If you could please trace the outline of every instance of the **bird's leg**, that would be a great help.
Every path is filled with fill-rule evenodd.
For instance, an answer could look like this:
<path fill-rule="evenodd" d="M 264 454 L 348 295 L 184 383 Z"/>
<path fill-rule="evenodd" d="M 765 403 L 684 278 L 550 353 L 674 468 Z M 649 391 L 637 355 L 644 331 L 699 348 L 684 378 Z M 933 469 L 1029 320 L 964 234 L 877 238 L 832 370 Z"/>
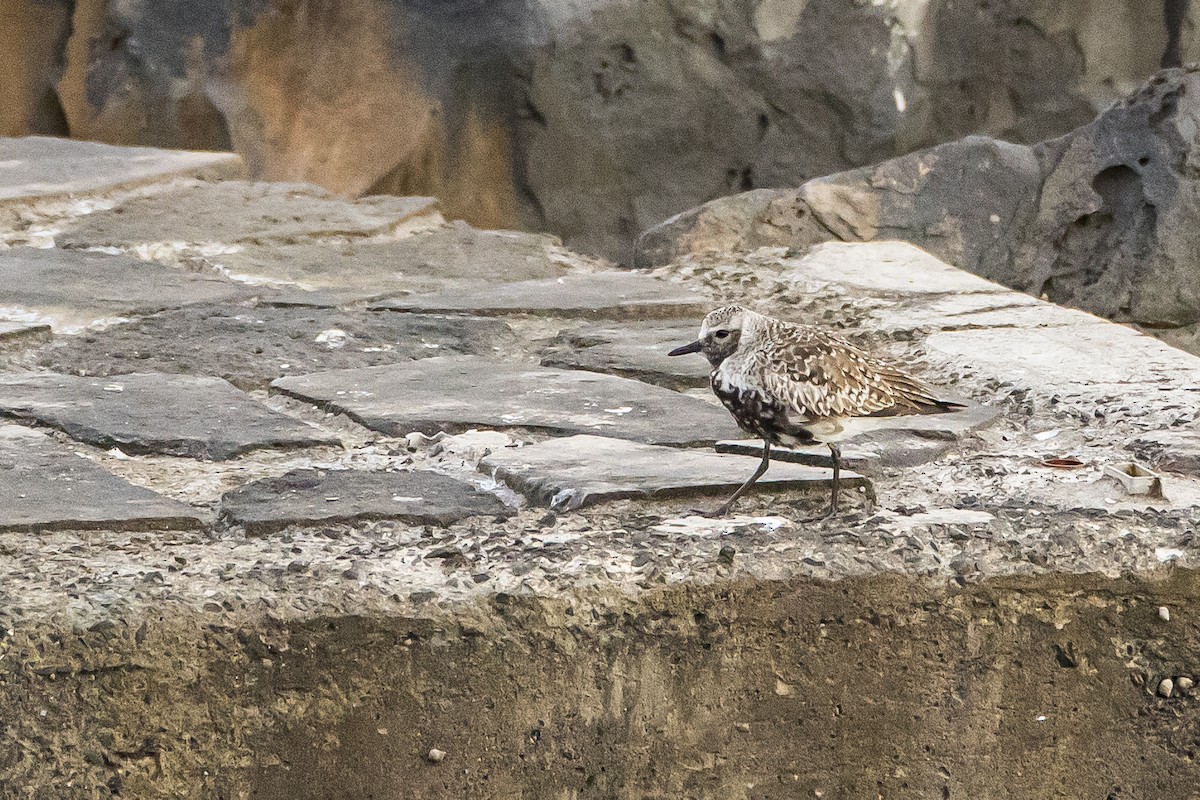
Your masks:
<path fill-rule="evenodd" d="M 841 454 L 839 445 L 831 443 L 827 443 L 831 453 L 833 474 L 831 500 L 829 514 L 831 516 L 837 513 L 839 507 L 838 500 L 839 496 L 840 470 L 840 460 Z"/>
<path fill-rule="evenodd" d="M 817 516 L 802 521 L 808 523 L 813 523 L 822 521 L 836 514 L 839 508 L 840 472 L 840 449 L 836 444 L 826 443 L 830 450 L 831 454 L 833 476 L 832 481 L 832 488 L 830 505 L 826 511 Z"/>
<path fill-rule="evenodd" d="M 718 517 L 726 515 L 740 497 L 744 495 L 768 469 L 770 461 L 770 442 L 764 440 L 763 458 L 759 466 L 747 481 L 723 504 L 710 515 Z"/>

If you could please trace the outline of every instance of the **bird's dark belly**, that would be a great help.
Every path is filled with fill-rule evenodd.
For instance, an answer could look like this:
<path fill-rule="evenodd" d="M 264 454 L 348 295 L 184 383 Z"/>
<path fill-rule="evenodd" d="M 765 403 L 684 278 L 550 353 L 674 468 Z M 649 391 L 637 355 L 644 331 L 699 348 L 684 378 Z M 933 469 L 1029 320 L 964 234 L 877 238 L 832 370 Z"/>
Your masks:
<path fill-rule="evenodd" d="M 774 399 L 754 389 L 742 389 L 725 386 L 712 380 L 712 389 L 734 418 L 740 428 L 753 435 L 777 445 L 785 444 L 784 438 L 806 440 L 812 438 L 802 427 L 790 423 L 788 408 Z"/>

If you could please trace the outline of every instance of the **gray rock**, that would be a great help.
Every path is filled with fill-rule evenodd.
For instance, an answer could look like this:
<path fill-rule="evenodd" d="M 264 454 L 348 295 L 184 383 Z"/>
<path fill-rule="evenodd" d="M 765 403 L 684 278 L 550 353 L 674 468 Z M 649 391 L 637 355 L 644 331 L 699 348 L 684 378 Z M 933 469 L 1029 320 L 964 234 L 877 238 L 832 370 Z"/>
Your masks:
<path fill-rule="evenodd" d="M 699 324 L 666 324 L 658 322 L 647 323 L 630 321 L 619 325 L 587 323 L 561 332 L 542 352 L 541 365 L 549 367 L 580 369 L 618 375 L 677 390 L 708 386 L 711 367 L 702 357 L 683 358 L 667 356 L 667 351 L 696 339 Z"/>
<path fill-rule="evenodd" d="M 83 336 L 59 337 L 39 353 L 37 363 L 56 372 L 100 376 L 138 371 L 220 376 L 242 389 L 264 388 L 275 378 L 316 371 L 396 363 L 438 355 L 459 354 L 493 355 L 498 351 L 509 352 L 516 338 L 504 322 L 494 319 L 300 308 L 250 307 L 206 304 L 170 311 Z M 344 346 L 333 348 L 318 340 L 324 332 L 337 329 L 347 334 Z"/>
<path fill-rule="evenodd" d="M 137 530 L 155 528 L 195 528 L 202 526 L 202 518 L 194 509 L 116 477 L 91 461 L 73 453 L 44 434 L 18 425 L 0 424 L 0 495 L 5 499 L 0 505 L 0 531 L 99 528 L 107 530 Z"/>
<path fill-rule="evenodd" d="M 819 222 L 794 191 L 758 189 L 707 202 L 668 218 L 645 231 L 636 242 L 635 267 L 650 267 L 668 264 L 686 255 L 710 252 L 751 251 L 760 247 L 788 247 L 803 251 L 814 245 L 831 240 L 831 231 Z"/>
<path fill-rule="evenodd" d="M 75 439 L 105 448 L 117 447 L 129 454 L 150 453 L 219 460 L 264 447 L 282 448 L 311 446 L 336 441 L 314 428 L 270 410 L 219 378 L 154 374 L 133 374 L 110 378 L 92 378 L 39 373 L 0 376 L 0 414 L 56 428 Z"/>
<path fill-rule="evenodd" d="M 95 212 L 67 222 L 55 240 L 64 247 L 128 246 L 158 242 L 213 243 L 286 242 L 321 236 L 361 236 L 384 233 L 417 216 L 436 211 L 436 199 L 424 197 L 369 197 L 354 202 L 336 198 L 315 185 L 226 181 L 178 188 L 153 196 L 132 198 L 110 210 Z"/>
<path fill-rule="evenodd" d="M 1157 694 L 1162 697 L 1169 698 L 1174 694 L 1174 681 L 1170 678 L 1163 678 L 1159 683 L 1157 689 Z"/>
<path fill-rule="evenodd" d="M 589 372 L 551 369 L 470 356 L 447 358 L 432 358 L 410 364 L 335 371 L 275 380 L 271 387 L 275 391 L 346 414 L 370 428 L 395 436 L 416 430 L 430 435 L 439 430 L 458 431 L 473 427 L 526 428 L 562 434 L 591 433 L 658 444 L 706 445 L 741 434 L 722 407 L 661 388 L 618 377 Z"/>
<path fill-rule="evenodd" d="M 670 220 L 644 236 L 639 264 L 650 265 L 676 260 L 689 253 L 771 244 L 806 248 L 821 237 L 851 241 L 898 239 L 916 244 L 949 263 L 1011 287 L 1121 321 L 1131 321 L 1158 328 L 1200 323 L 1200 278 L 1187 266 L 1200 247 L 1200 232 L 1189 221 L 1200 215 L 1200 146 L 1191 132 L 1200 109 L 1200 68 L 1164 70 L 1136 92 L 1070 134 L 1029 147 L 974 136 L 867 167 L 809 181 L 798 190 L 719 200 Z M 812 216 L 820 227 L 794 221 Z"/>
<path fill-rule="evenodd" d="M 533 502 L 557 508 L 572 509 L 605 501 L 630 498 L 645 499 L 730 493 L 751 475 L 760 461 L 756 458 L 668 448 L 591 435 L 552 439 L 538 444 L 493 452 L 480 461 L 479 469 L 503 480 Z M 774 464 L 757 484 L 760 491 L 807 488 L 829 492 L 832 471 L 791 463 Z M 865 485 L 865 479 L 852 471 L 842 471 L 843 487 Z"/>
<path fill-rule="evenodd" d="M 272 245 L 247 245 L 234 252 L 207 257 L 208 262 L 227 271 L 236 280 L 291 289 L 270 302 L 329 306 L 376 299 L 402 292 L 429 291 L 460 283 L 476 286 L 481 282 L 515 281 L 555 277 L 565 273 L 566 265 L 557 257 L 558 241 L 550 236 L 510 231 L 480 231 L 462 223 L 456 223 L 396 239 Z"/>
<path fill-rule="evenodd" d="M 487 286 L 473 285 L 424 294 L 393 298 L 371 305 L 372 309 L 412 312 L 439 313 L 467 312 L 486 315 L 522 314 L 613 319 L 634 319 L 682 317 L 701 318 L 714 304 L 698 291 L 644 274 L 622 271 L 570 274 L 554 279 L 531 280 Z"/>
<path fill-rule="evenodd" d="M 1032 224 L 1013 245 L 1013 275 L 994 262 L 983 262 L 974 270 L 1053 301 L 1073 305 L 1110 318 L 1162 327 L 1200 322 L 1200 277 L 1189 265 L 1200 250 L 1200 232 L 1192 222 L 1200 215 L 1200 142 L 1195 135 L 1195 119 L 1200 113 L 1200 68 L 1164 70 L 1137 91 L 1070 135 L 1046 142 L 1036 149 L 1045 169 Z"/>
<path fill-rule="evenodd" d="M 153 313 L 194 303 L 245 300 L 263 292 L 234 284 L 214 273 L 196 273 L 120 255 L 24 247 L 0 250 L 0 285 L 5 287 L 0 319 L 7 315 L 20 321 L 32 316 L 51 325 L 56 332 L 74 332 L 94 324 Z"/>
<path fill-rule="evenodd" d="M 1187 429 L 1166 429 L 1143 434 L 1133 441 L 1130 448 L 1140 458 L 1150 462 L 1160 469 L 1200 477 L 1200 432 Z"/>
<path fill-rule="evenodd" d="M 370 472 L 358 470 L 321 471 L 313 469 L 299 469 L 278 477 L 255 481 L 225 494 L 220 502 L 219 516 L 228 523 L 242 526 L 250 534 L 268 533 L 292 525 L 310 525 L 392 519 L 415 525 L 447 525 L 470 516 L 505 516 L 511 512 L 494 496 L 477 490 L 467 483 L 432 472 Z"/>
<path fill-rule="evenodd" d="M 1003 281 L 1003 276 L 981 270 L 978 265 L 1007 263 L 1011 244 L 1029 222 L 1043 173 L 1033 148 L 974 136 L 874 165 L 811 180 L 794 191 L 781 190 L 756 196 L 753 202 L 721 198 L 666 222 L 644 234 L 638 246 L 638 265 L 649 266 L 674 261 L 689 253 L 766 245 L 787 246 L 803 250 L 824 240 L 861 241 L 896 239 L 919 245 L 947 263 Z"/>
<path fill-rule="evenodd" d="M 41 137 L 0 138 L 0 202 L 18 199 L 99 193 L 177 177 L 232 177 L 242 172 L 241 158 L 231 153 L 193 152 L 142 147 L 118 147 L 100 143 Z"/>

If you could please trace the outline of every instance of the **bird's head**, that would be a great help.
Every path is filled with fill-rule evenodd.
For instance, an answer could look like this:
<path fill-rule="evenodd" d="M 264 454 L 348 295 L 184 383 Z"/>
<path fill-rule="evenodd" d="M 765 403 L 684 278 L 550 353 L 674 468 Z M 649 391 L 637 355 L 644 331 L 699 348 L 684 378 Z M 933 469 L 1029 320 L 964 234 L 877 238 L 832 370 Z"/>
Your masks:
<path fill-rule="evenodd" d="M 743 336 L 744 329 L 752 313 L 739 306 L 730 306 L 713 311 L 706 316 L 701 326 L 699 338 L 693 342 L 670 351 L 667 355 L 674 356 L 702 352 L 710 363 L 715 368 L 736 351 Z"/>

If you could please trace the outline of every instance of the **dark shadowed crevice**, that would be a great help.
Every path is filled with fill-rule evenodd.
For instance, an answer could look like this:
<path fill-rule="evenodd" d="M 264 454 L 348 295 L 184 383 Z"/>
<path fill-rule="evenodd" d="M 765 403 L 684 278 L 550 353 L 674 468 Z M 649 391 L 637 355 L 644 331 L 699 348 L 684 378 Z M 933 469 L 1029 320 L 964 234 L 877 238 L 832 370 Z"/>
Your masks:
<path fill-rule="evenodd" d="M 47 86 L 41 100 L 34 114 L 34 119 L 31 132 L 36 134 L 69 137 L 70 131 L 68 120 L 58 93 L 53 86 Z"/>
<path fill-rule="evenodd" d="M 1164 0 L 1164 21 L 1168 36 L 1168 41 L 1161 59 L 1160 65 L 1165 68 L 1182 66 L 1181 44 L 1182 32 L 1189 10 L 1190 0 Z"/>

